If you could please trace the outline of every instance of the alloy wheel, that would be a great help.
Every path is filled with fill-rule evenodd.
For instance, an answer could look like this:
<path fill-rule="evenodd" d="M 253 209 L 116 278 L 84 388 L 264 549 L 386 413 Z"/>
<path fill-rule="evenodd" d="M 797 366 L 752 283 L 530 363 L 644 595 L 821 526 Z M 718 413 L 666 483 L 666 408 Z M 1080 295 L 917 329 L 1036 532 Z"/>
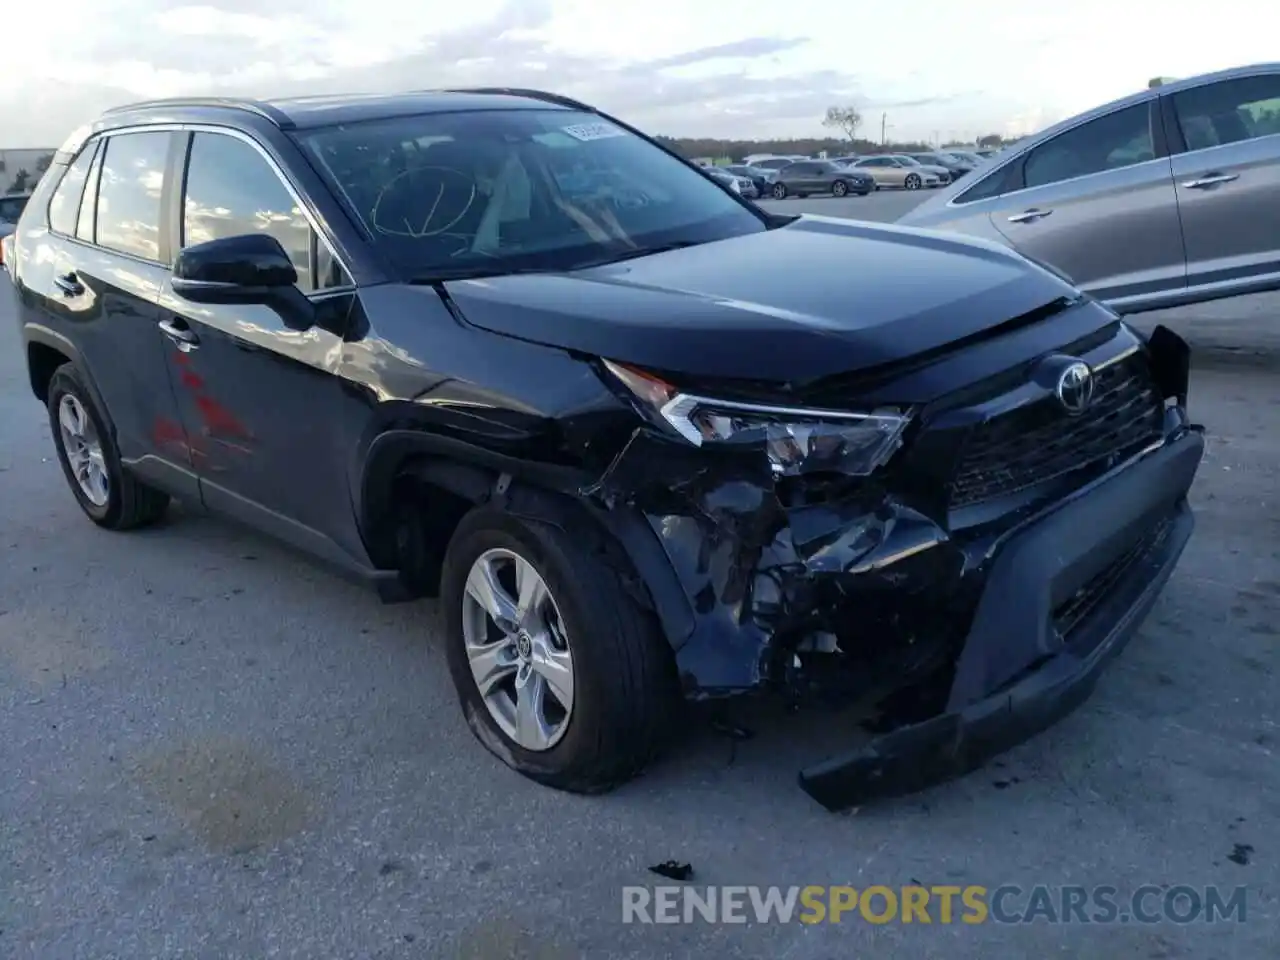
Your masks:
<path fill-rule="evenodd" d="M 463 637 L 471 673 L 487 709 L 501 730 L 521 748 L 535 753 L 550 750 L 564 737 L 573 711 L 575 674 L 572 656 L 562 618 L 547 583 L 529 561 L 512 551 L 494 547 L 477 558 L 468 573 L 463 600 Z"/>
<path fill-rule="evenodd" d="M 58 422 L 63 450 L 81 492 L 90 503 L 97 507 L 106 507 L 110 494 L 110 482 L 100 439 L 93 422 L 79 399 L 71 394 L 64 394 L 58 403 Z"/>

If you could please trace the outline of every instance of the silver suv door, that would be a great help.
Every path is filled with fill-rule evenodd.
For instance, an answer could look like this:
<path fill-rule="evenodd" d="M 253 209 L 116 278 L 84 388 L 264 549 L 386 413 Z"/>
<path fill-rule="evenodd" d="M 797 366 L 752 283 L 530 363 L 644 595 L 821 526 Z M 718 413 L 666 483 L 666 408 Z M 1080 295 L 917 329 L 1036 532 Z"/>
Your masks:
<path fill-rule="evenodd" d="M 1188 294 L 1219 295 L 1280 287 L 1280 72 L 1220 81 L 1165 96 L 1166 126 L 1171 129 L 1172 164 L 1186 249 Z"/>
<path fill-rule="evenodd" d="M 982 204 L 990 213 L 993 225 L 1015 249 L 1064 271 L 1080 288 L 1122 309 L 1130 299 L 1179 291 L 1185 286 L 1185 260 L 1170 161 L 1166 154 L 1157 100 L 1153 97 L 1072 127 L 1030 150 L 1022 159 L 1014 189 Z"/>

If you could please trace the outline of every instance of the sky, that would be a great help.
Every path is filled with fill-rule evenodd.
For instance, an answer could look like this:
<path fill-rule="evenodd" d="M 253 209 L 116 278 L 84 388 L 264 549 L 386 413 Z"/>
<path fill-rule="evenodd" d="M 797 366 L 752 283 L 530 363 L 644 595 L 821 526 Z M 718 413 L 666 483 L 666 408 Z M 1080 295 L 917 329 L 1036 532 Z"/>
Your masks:
<path fill-rule="evenodd" d="M 1019 137 L 1090 107 L 1141 89 L 1152 76 L 1188 76 L 1236 65 L 1280 59 L 1280 5 L 1254 0 L 1084 0 L 1062 3 L 1015 0 L 896 0 L 770 0 L 700 3 L 679 0 L 436 0 L 205 0 L 56 0 L 56 15 L 7 20 L 0 97 L 0 148 L 56 146 L 74 128 L 107 107 L 141 99 L 184 94 L 274 96 L 476 85 L 532 86 L 577 96 L 656 135 L 749 138 L 823 135 L 822 118 L 828 106 L 855 106 L 865 118 L 859 135 L 902 140 L 971 140 L 987 132 Z"/>

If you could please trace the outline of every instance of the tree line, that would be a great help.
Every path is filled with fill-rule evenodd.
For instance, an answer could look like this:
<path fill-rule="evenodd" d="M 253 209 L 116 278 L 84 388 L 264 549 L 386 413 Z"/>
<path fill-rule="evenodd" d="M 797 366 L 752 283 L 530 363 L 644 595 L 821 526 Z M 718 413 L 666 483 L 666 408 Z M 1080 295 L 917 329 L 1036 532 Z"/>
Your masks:
<path fill-rule="evenodd" d="M 858 135 L 863 123 L 862 115 L 854 106 L 829 107 L 822 124 L 835 132 L 830 136 L 822 137 L 756 139 L 689 138 L 657 137 L 665 145 L 688 158 L 725 157 L 738 161 L 752 154 L 766 154 L 814 156 L 824 151 L 830 156 L 887 152 L 919 152 L 938 148 L 928 142 L 891 140 L 884 143 Z M 985 148 L 1004 146 L 1007 141 L 998 134 L 992 133 L 979 138 L 974 146 Z M 965 144 L 949 143 L 941 145 L 959 148 Z"/>

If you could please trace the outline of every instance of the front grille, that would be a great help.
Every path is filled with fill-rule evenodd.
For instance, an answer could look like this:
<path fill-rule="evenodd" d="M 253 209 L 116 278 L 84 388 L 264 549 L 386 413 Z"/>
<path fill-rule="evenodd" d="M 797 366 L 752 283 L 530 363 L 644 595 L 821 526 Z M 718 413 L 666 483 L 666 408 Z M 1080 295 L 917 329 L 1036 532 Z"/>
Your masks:
<path fill-rule="evenodd" d="M 954 509 L 1004 497 L 1113 459 L 1132 455 L 1161 436 L 1163 405 L 1151 377 L 1145 356 L 1136 354 L 1095 371 L 1095 395 L 1089 410 L 1078 416 L 1069 416 L 1053 395 L 992 419 L 975 428 L 966 443 L 950 486 L 950 506 Z"/>

